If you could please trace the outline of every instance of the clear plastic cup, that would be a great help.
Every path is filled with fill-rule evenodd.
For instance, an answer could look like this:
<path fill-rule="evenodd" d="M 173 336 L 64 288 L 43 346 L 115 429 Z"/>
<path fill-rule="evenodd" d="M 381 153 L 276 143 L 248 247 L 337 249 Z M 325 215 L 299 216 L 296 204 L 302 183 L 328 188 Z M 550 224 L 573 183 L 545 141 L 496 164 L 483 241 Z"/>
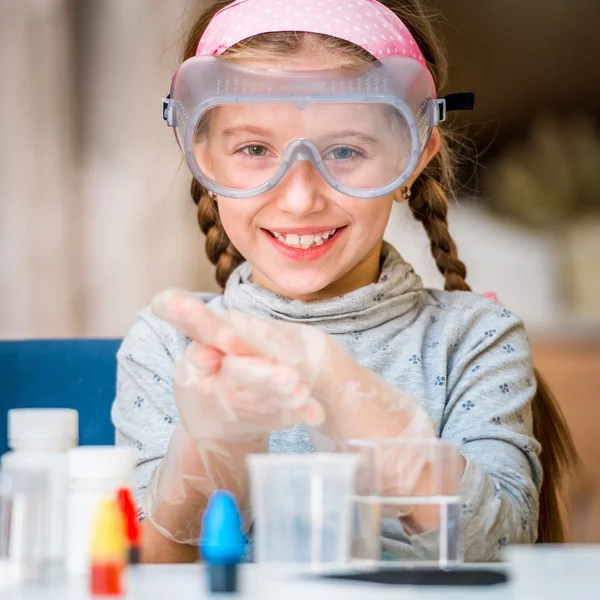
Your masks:
<path fill-rule="evenodd" d="M 355 474 L 358 456 L 350 454 L 322 453 L 306 454 L 280 454 L 250 455 L 248 459 L 251 481 L 251 496 L 254 520 L 254 539 L 255 561 L 259 563 L 316 567 L 322 566 L 335 567 L 347 565 L 350 557 L 351 501 L 355 488 Z"/>
<path fill-rule="evenodd" d="M 410 562 L 420 566 L 446 566 L 460 562 L 459 518 L 461 509 L 460 484 L 464 465 L 459 444 L 436 439 L 419 441 L 407 440 L 351 440 L 348 451 L 358 453 L 357 492 L 354 498 L 353 516 L 352 559 L 357 564 L 371 565 L 400 563 L 406 567 Z"/>
<path fill-rule="evenodd" d="M 49 537 L 48 520 L 48 481 L 45 473 L 34 471 L 26 472 L 0 472 L 0 587 L 23 583 L 40 582 L 43 576 L 48 554 Z"/>

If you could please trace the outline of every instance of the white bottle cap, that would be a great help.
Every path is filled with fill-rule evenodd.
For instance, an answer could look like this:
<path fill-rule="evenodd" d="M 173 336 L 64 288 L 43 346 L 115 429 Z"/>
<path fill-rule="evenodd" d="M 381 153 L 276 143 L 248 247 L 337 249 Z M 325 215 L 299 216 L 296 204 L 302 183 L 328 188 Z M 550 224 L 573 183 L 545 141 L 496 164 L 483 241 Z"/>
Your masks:
<path fill-rule="evenodd" d="M 8 446 L 15 450 L 65 450 L 78 444 L 78 411 L 71 409 L 49 408 L 29 408 L 25 409 L 12 409 L 8 411 Z"/>
<path fill-rule="evenodd" d="M 81 446 L 68 450 L 68 471 L 70 480 L 101 480 L 122 481 L 124 485 L 129 485 L 133 477 L 136 464 L 136 454 L 134 448 L 123 446 Z"/>

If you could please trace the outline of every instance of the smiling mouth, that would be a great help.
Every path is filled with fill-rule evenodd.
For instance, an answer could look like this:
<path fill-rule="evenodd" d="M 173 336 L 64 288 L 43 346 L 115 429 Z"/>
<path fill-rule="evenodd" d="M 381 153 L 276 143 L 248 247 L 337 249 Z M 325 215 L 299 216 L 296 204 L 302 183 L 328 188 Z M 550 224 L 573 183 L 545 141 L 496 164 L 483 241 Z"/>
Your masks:
<path fill-rule="evenodd" d="M 306 249 L 320 246 L 335 236 L 343 227 L 333 229 L 313 234 L 305 234 L 301 235 L 290 233 L 287 234 L 265 229 L 269 234 L 283 244 L 289 247 L 296 248 Z"/>

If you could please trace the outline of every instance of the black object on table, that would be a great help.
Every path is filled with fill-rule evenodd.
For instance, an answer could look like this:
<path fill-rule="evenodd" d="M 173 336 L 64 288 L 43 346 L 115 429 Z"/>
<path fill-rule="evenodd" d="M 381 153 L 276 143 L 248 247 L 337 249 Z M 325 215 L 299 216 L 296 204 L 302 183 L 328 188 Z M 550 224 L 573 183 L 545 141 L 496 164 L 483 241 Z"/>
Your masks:
<path fill-rule="evenodd" d="M 500 584 L 508 581 L 507 575 L 502 571 L 490 569 L 468 568 L 449 569 L 427 568 L 395 569 L 384 568 L 372 571 L 360 571 L 322 575 L 328 579 L 345 580 L 352 581 L 393 585 L 434 586 L 487 586 Z"/>

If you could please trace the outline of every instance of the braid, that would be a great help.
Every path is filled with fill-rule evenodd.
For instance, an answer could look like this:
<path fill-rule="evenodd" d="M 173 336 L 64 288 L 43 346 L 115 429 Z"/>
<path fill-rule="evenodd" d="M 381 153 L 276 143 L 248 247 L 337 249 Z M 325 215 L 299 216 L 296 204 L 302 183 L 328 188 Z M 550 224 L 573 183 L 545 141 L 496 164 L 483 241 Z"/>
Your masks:
<path fill-rule="evenodd" d="M 216 201 L 210 197 L 207 190 L 194 179 L 191 185 L 191 197 L 198 207 L 198 222 L 202 231 L 206 237 L 205 247 L 208 258 L 216 267 L 216 280 L 220 287 L 224 288 L 229 277 L 236 267 L 244 261 L 243 257 L 231 243 L 225 231 L 221 222 Z"/>
<path fill-rule="evenodd" d="M 464 264 L 458 257 L 456 245 L 449 232 L 447 219 L 448 209 L 448 202 L 447 195 L 442 184 L 439 180 L 450 174 L 450 167 L 446 162 L 449 158 L 446 152 L 446 148 L 440 148 L 440 155 L 434 157 L 430 164 L 416 181 L 413 187 L 413 192 L 408 203 L 414 217 L 422 223 L 430 240 L 432 254 L 439 270 L 445 278 L 445 290 L 452 290 L 471 291 L 466 281 L 466 268 Z M 440 171 L 442 177 L 434 177 L 434 171 Z"/>

